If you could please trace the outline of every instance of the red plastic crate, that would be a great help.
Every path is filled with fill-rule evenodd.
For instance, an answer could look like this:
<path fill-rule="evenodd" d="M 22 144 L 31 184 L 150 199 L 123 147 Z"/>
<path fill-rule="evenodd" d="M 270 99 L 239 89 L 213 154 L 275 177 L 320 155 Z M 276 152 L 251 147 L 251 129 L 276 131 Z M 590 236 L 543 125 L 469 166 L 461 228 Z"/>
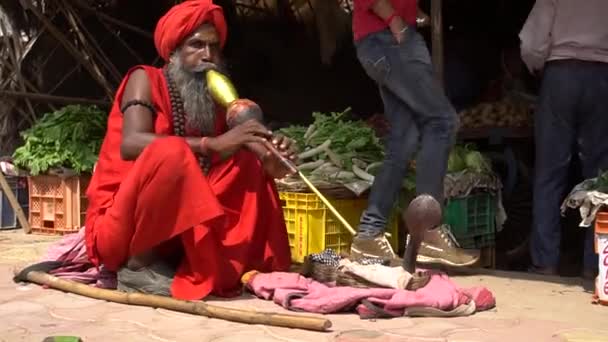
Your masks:
<path fill-rule="evenodd" d="M 47 235 L 62 235 L 78 232 L 84 223 L 86 210 L 88 203 L 86 196 L 86 191 L 90 179 L 90 175 L 85 175 L 70 177 L 64 179 L 56 176 L 44 175 L 38 176 L 28 177 L 29 197 L 29 221 L 32 233 Z"/>

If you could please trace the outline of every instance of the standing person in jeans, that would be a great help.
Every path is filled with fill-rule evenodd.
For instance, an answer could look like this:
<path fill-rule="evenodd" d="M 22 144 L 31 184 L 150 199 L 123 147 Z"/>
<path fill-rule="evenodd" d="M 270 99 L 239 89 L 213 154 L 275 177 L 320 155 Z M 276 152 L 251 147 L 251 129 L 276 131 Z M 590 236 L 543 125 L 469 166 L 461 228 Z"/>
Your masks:
<path fill-rule="evenodd" d="M 430 56 L 423 37 L 415 31 L 418 9 L 417 0 L 354 0 L 353 27 L 357 56 L 367 75 L 378 84 L 390 130 L 386 143 L 386 155 L 383 165 L 372 186 L 368 207 L 362 215 L 358 233 L 353 242 L 350 253 L 354 257 L 377 257 L 394 260 L 396 256 L 384 234 L 388 219 L 400 192 L 410 159 L 418 151 L 416 163 L 417 172 L 416 185 L 418 194 L 427 193 L 443 204 L 443 185 L 449 153 L 453 144 L 457 123 L 457 114 L 434 79 Z M 453 266 L 468 266 L 480 259 L 478 251 L 472 252 L 458 248 L 451 234 L 442 226 L 428 232 L 419 250 L 418 261 L 447 264 Z"/>
<path fill-rule="evenodd" d="M 520 34 L 522 58 L 532 73 L 542 71 L 542 80 L 538 108 L 535 117 L 535 133 L 536 153 L 533 212 L 534 220 L 530 251 L 532 258 L 531 272 L 545 274 L 557 274 L 560 252 L 561 229 L 560 206 L 568 191 L 568 180 L 570 164 L 574 153 L 579 153 L 583 178 L 591 178 L 608 169 L 608 25 L 604 22 L 608 14 L 608 0 L 537 0 Z M 582 276 L 589 278 L 594 277 L 598 266 L 597 256 L 594 252 L 592 228 L 587 228 Z"/>

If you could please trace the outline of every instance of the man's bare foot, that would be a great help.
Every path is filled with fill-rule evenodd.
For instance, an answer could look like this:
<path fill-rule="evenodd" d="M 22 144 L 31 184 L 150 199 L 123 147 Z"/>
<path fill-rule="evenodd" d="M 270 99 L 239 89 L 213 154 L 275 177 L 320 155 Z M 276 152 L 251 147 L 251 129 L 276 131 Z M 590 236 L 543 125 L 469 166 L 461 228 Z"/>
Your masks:
<path fill-rule="evenodd" d="M 142 253 L 138 255 L 130 257 L 127 262 L 126 267 L 127 268 L 133 271 L 137 271 L 144 267 L 146 267 L 150 265 L 157 260 L 157 253 L 153 250 L 148 252 Z"/>

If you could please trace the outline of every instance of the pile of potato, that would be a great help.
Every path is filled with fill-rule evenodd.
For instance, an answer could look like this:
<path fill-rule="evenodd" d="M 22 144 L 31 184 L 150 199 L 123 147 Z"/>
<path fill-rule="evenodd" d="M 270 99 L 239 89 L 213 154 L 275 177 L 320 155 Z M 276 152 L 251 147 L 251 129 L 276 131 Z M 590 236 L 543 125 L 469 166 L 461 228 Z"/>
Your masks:
<path fill-rule="evenodd" d="M 529 127 L 533 126 L 533 118 L 532 111 L 529 105 L 523 102 L 507 101 L 500 102 L 482 103 L 474 107 L 465 110 L 459 113 L 461 124 L 461 129 L 470 129 L 492 127 Z"/>

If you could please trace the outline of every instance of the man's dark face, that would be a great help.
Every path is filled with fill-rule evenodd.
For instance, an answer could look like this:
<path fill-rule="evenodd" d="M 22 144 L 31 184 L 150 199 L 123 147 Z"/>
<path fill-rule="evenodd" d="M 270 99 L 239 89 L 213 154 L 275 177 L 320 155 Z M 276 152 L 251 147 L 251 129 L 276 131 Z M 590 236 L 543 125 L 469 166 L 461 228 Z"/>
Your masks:
<path fill-rule="evenodd" d="M 210 24 L 204 24 L 184 40 L 178 54 L 184 69 L 191 71 L 200 71 L 202 67 L 205 70 L 205 64 L 212 63 L 216 65 L 220 64 L 221 60 L 220 41 L 219 36 L 214 26 Z"/>
<path fill-rule="evenodd" d="M 205 71 L 212 69 L 223 72 L 221 57 L 219 36 L 214 26 L 206 23 L 189 35 L 176 50 L 171 57 L 168 67 L 169 73 L 177 87 L 182 99 L 188 126 L 195 129 L 199 129 L 205 135 L 213 134 L 216 114 L 214 101 L 207 87 L 205 75 Z"/>

